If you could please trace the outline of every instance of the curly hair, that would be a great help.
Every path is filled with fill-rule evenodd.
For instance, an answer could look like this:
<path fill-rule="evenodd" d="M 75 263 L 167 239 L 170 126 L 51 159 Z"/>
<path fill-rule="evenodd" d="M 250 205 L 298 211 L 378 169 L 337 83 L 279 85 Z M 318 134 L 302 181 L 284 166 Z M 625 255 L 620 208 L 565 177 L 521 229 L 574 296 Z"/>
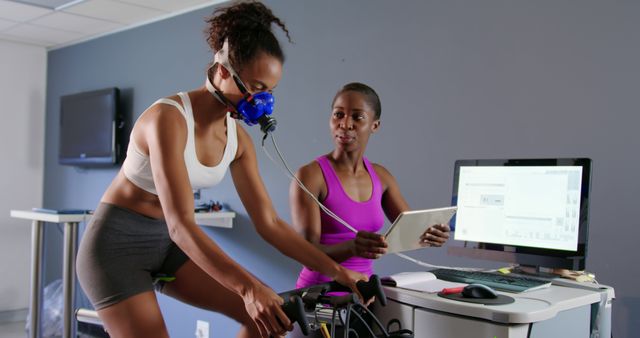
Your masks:
<path fill-rule="evenodd" d="M 291 43 L 289 32 L 283 22 L 273 14 L 271 10 L 262 3 L 254 1 L 248 2 L 238 2 L 226 7 L 217 8 L 211 16 L 206 19 L 208 26 L 205 32 L 209 46 L 214 51 L 220 50 L 227 38 L 229 45 L 229 60 L 233 68 L 238 72 L 260 52 L 264 52 L 284 62 L 284 54 L 277 39 L 271 29 L 272 22 L 280 27 L 285 33 Z"/>
<path fill-rule="evenodd" d="M 366 101 L 370 106 L 374 110 L 375 120 L 379 120 L 381 116 L 381 103 L 378 94 L 372 88 L 365 84 L 357 82 L 353 82 L 345 85 L 337 92 L 333 99 L 332 108 L 338 96 L 346 92 L 352 91 L 357 92 L 364 95 Z"/>

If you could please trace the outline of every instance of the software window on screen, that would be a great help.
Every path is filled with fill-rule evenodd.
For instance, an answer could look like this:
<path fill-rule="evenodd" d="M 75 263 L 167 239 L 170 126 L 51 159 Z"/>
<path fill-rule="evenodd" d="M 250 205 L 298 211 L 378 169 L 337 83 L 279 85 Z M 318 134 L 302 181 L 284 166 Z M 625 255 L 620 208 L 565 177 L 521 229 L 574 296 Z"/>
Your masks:
<path fill-rule="evenodd" d="M 575 251 L 578 244 L 582 166 L 516 166 L 512 167 L 496 166 L 494 167 L 461 167 L 459 177 L 455 240 L 469 241 Z"/>

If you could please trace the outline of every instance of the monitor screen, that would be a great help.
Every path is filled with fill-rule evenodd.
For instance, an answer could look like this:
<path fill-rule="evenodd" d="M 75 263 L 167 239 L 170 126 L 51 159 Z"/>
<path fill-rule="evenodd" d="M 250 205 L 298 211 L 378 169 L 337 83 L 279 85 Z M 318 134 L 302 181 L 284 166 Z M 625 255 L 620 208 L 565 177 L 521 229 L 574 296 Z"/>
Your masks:
<path fill-rule="evenodd" d="M 117 108 L 118 92 L 117 87 L 100 90 L 80 93 L 61 97 L 60 127 L 59 160 L 60 164 L 81 165 L 104 164 L 115 164 L 118 160 L 118 128 L 120 124 Z"/>
<path fill-rule="evenodd" d="M 456 162 L 453 192 L 453 203 L 459 207 L 452 225 L 455 240 L 471 243 L 475 249 L 505 252 L 509 262 L 552 268 L 584 268 L 586 253 L 588 218 L 588 203 L 591 167 L 591 160 L 582 158 L 560 159 L 460 160 Z"/>

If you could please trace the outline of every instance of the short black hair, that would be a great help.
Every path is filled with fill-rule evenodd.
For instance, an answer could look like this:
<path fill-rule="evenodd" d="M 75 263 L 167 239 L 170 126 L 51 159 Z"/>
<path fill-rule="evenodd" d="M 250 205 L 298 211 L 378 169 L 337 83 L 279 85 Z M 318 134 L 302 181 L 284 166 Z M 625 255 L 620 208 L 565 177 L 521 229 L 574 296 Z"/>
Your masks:
<path fill-rule="evenodd" d="M 338 96 L 345 92 L 352 91 L 357 92 L 364 95 L 367 103 L 373 108 L 375 116 L 375 120 L 379 120 L 381 116 L 381 105 L 379 97 L 377 93 L 372 88 L 365 84 L 357 82 L 353 82 L 345 85 L 337 92 L 333 99 L 332 106 L 334 105 L 336 100 Z"/>

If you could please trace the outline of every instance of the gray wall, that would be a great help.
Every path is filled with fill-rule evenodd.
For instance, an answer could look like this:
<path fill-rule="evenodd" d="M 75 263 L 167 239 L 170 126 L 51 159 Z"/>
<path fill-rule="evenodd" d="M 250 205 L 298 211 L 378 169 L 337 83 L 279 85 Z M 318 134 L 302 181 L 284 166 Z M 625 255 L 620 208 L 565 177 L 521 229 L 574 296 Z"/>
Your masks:
<path fill-rule="evenodd" d="M 616 287 L 617 298 L 614 304 L 614 336 L 629 337 L 640 328 L 632 319 L 640 315 L 640 292 L 632 285 L 638 278 L 635 248 L 638 231 L 635 207 L 640 185 L 636 175 L 640 166 L 636 153 L 640 142 L 636 130 L 640 120 L 637 113 L 640 48 L 640 3 L 636 1 L 414 1 L 361 1 L 268 1 L 269 6 L 287 23 L 296 44 L 285 44 L 287 55 L 284 77 L 276 91 L 279 144 L 294 168 L 331 149 L 328 127 L 329 108 L 334 92 L 344 83 L 358 80 L 369 84 L 379 92 L 383 103 L 382 130 L 372 138 L 367 155 L 375 162 L 383 164 L 395 175 L 407 200 L 415 208 L 446 206 L 450 200 L 453 162 L 460 158 L 479 158 L 588 156 L 594 160 L 589 256 L 586 265 L 602 282 Z M 49 53 L 47 111 L 45 207 L 93 208 L 117 170 L 82 170 L 56 165 L 60 95 L 110 86 L 123 88 L 128 107 L 135 117 L 157 98 L 202 85 L 205 67 L 210 58 L 202 34 L 203 20 L 210 10 L 202 10 Z M 222 199 L 240 214 L 232 230 L 211 229 L 207 231 L 228 253 L 277 290 L 291 289 L 298 267 L 257 238 L 228 177 L 220 187 L 205 191 L 205 198 Z M 231 336 L 237 327 L 218 316 L 161 298 L 171 335 L 178 337 L 192 336 L 196 319 L 210 320 L 217 336 Z M 263 177 L 276 207 L 285 219 L 290 219 L 287 202 L 288 180 L 262 153 L 257 146 Z M 412 256 L 434 263 L 471 266 L 491 263 L 447 256 L 444 250 L 424 250 Z M 381 274 L 420 268 L 389 255 L 376 263 Z M 59 275 L 59 262 L 50 262 L 49 279 Z M 259 135 L 252 129 L 257 144 Z M 49 238 L 55 244 L 56 233 Z"/>

